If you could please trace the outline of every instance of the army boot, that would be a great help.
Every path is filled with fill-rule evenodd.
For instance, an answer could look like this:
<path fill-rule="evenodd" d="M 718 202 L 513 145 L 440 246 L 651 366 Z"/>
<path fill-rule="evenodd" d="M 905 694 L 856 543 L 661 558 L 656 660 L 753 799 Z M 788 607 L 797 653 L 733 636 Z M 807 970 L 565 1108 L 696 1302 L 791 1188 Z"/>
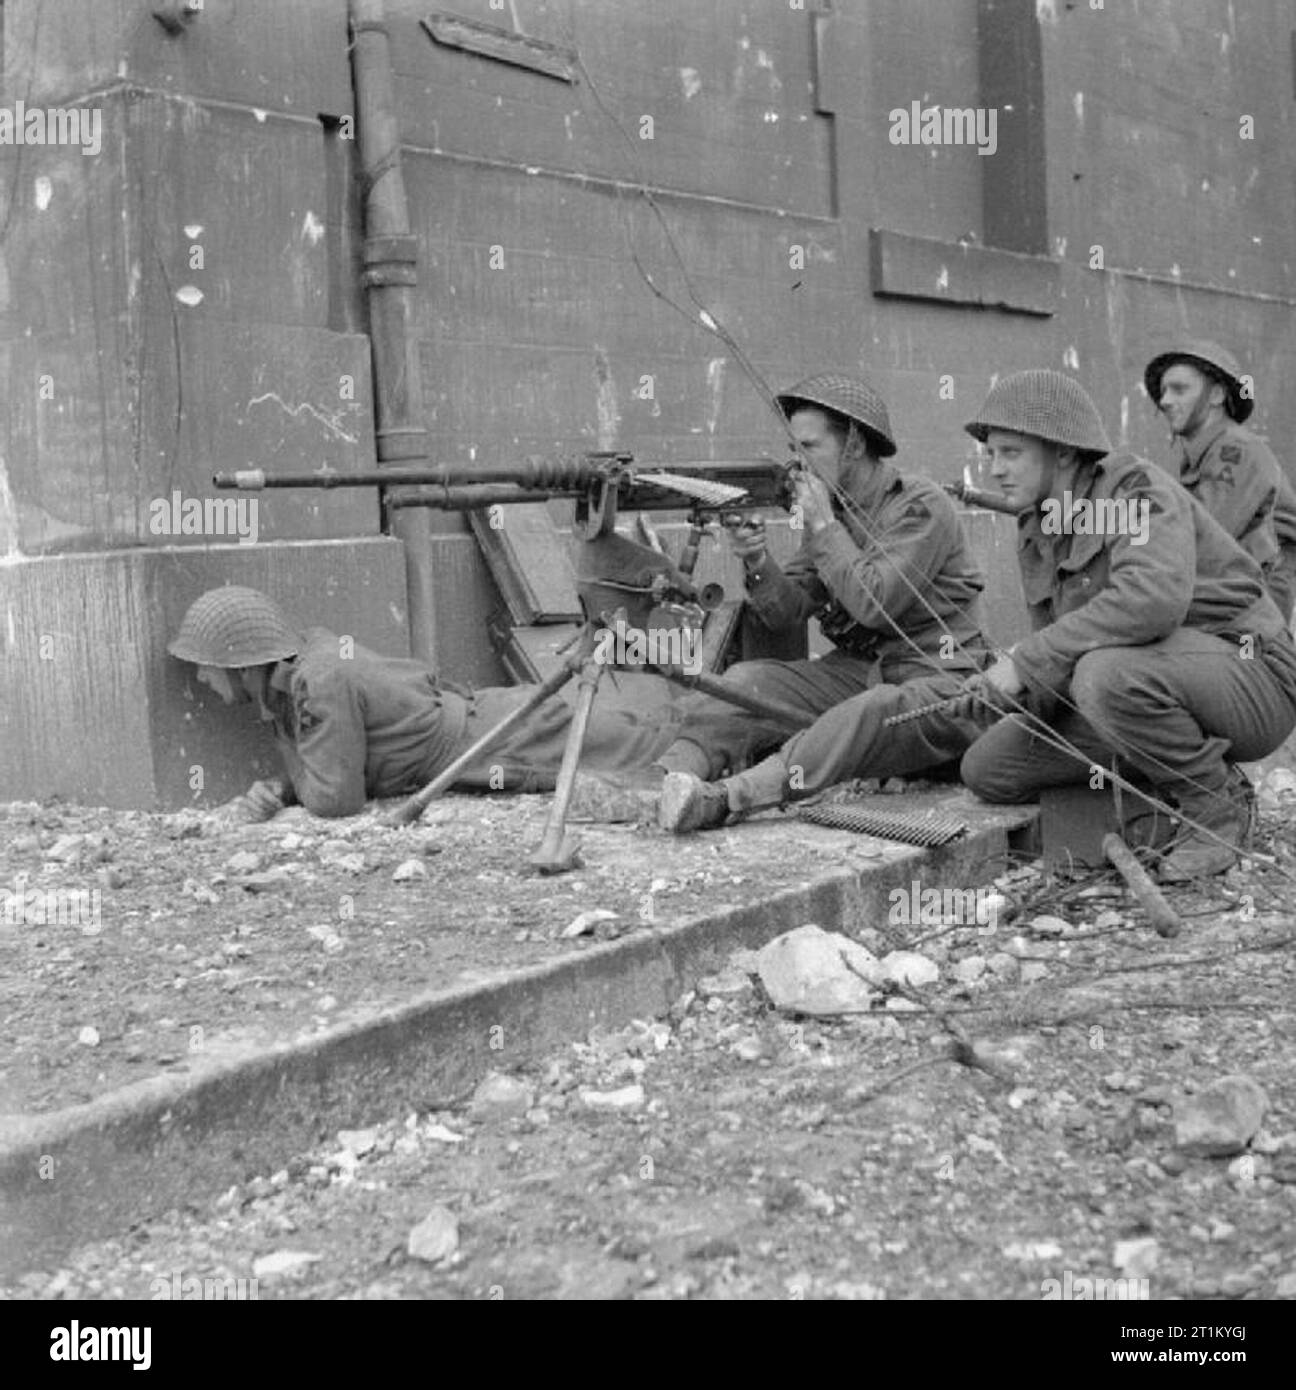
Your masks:
<path fill-rule="evenodd" d="M 1235 865 L 1249 838 L 1251 828 L 1253 792 L 1249 782 L 1238 768 L 1230 766 L 1224 787 L 1218 791 L 1191 790 L 1178 796 L 1179 808 L 1183 815 L 1212 834 L 1208 836 L 1185 824 L 1174 850 L 1161 863 L 1160 876 L 1163 882 L 1181 883 L 1226 872 Z"/>
<path fill-rule="evenodd" d="M 727 789 L 723 782 L 707 782 L 687 772 L 669 772 L 664 779 L 658 804 L 658 824 L 661 829 L 678 834 L 719 827 L 729 819 L 730 811 Z"/>

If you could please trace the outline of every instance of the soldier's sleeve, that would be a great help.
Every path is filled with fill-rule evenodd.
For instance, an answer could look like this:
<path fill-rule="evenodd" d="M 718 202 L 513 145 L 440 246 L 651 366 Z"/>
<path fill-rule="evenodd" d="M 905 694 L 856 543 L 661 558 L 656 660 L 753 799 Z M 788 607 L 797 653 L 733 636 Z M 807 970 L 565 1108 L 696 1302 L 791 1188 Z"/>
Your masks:
<path fill-rule="evenodd" d="M 755 617 L 772 631 L 799 628 L 830 599 L 804 544 L 784 570 L 770 555 L 754 576 L 747 575 L 748 605 Z"/>
<path fill-rule="evenodd" d="M 1273 534 L 1272 514 L 1277 490 L 1276 462 L 1272 465 L 1257 451 L 1250 454 L 1240 442 L 1228 442 L 1211 451 L 1202 462 L 1194 495 L 1227 532 L 1253 554 L 1257 548 L 1267 552 L 1256 557 L 1263 561 L 1277 549 Z M 1269 545 L 1258 544 L 1253 532 L 1269 532 Z"/>
<path fill-rule="evenodd" d="M 1098 648 L 1142 645 L 1167 635 L 1182 623 L 1190 608 L 1196 573 L 1196 545 L 1191 498 L 1182 488 L 1156 475 L 1150 468 L 1129 473 L 1113 496 L 1148 504 L 1145 542 L 1132 532 L 1108 539 L 1108 583 L 1092 599 L 1050 623 L 1016 645 L 1012 654 L 1015 667 L 1034 692 L 1056 691 L 1067 683 L 1080 657 Z"/>
<path fill-rule="evenodd" d="M 280 733 L 277 740 L 285 769 L 301 804 L 311 813 L 325 818 L 357 814 L 366 802 L 365 771 L 367 744 L 359 693 L 344 674 L 326 669 L 299 674 L 293 683 L 294 727 Z"/>
<path fill-rule="evenodd" d="M 952 503 L 943 497 L 919 494 L 902 497 L 899 511 L 882 522 L 876 517 L 868 518 L 874 543 L 861 550 L 843 524 L 836 522 L 809 538 L 807 548 L 824 583 L 858 623 L 871 630 L 891 631 L 891 623 L 922 603 L 922 597 L 929 593 L 932 579 L 943 568 L 961 537 L 959 519 Z"/>

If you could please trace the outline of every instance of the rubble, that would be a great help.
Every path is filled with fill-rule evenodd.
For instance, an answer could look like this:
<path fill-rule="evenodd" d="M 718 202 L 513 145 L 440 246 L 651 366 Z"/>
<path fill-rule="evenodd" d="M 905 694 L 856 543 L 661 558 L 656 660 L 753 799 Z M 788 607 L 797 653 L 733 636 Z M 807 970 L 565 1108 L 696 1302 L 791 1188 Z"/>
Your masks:
<path fill-rule="evenodd" d="M 875 955 L 845 936 L 827 932 L 815 924 L 807 924 L 772 940 L 757 955 L 761 983 L 776 1007 L 791 1012 L 817 1015 L 868 1012 L 887 977 Z"/>
<path fill-rule="evenodd" d="M 525 1082 L 498 1072 L 492 1072 L 476 1087 L 468 1109 L 469 1118 L 486 1123 L 499 1122 L 524 1116 L 532 1107 L 534 1100 L 534 1089 Z"/>
<path fill-rule="evenodd" d="M 442 1205 L 437 1205 L 409 1232 L 407 1247 L 410 1257 L 432 1264 L 444 1263 L 455 1255 L 459 1246 L 459 1228 L 457 1218 L 449 1209 Z"/>
<path fill-rule="evenodd" d="M 1225 1157 L 1240 1153 L 1259 1128 L 1270 1103 L 1262 1087 L 1248 1076 L 1230 1075 L 1219 1079 L 1203 1090 L 1181 1102 L 1175 1109 L 1175 1143 L 1178 1150 L 1187 1155 L 1205 1157 Z"/>

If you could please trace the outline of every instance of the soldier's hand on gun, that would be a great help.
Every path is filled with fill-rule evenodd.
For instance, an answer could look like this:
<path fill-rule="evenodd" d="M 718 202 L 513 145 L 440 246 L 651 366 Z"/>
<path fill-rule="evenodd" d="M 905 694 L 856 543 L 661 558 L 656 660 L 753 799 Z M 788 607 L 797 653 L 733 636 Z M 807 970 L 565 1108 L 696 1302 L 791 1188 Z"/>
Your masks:
<path fill-rule="evenodd" d="M 1016 709 L 1022 695 L 1026 690 L 1026 684 L 1018 672 L 1010 654 L 1005 654 L 998 657 L 991 667 L 968 678 L 960 689 L 962 700 L 953 712 L 958 717 L 984 719 L 992 713 L 996 716 L 1009 713 Z"/>
<path fill-rule="evenodd" d="M 729 536 L 732 553 L 740 559 L 749 570 L 757 570 L 767 557 L 765 521 L 757 516 L 745 516 L 735 513 L 726 517 L 724 523 Z"/>

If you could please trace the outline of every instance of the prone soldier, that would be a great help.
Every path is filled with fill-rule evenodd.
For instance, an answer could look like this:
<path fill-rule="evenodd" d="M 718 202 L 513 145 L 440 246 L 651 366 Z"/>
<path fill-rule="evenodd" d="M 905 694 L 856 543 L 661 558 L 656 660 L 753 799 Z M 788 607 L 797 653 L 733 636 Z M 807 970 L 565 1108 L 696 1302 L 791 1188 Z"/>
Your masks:
<path fill-rule="evenodd" d="M 337 817 L 359 813 L 367 798 L 404 795 L 421 789 L 484 733 L 527 700 L 533 688 L 525 685 L 471 690 L 443 681 L 418 661 L 383 656 L 319 627 L 299 633 L 276 603 L 257 590 L 231 584 L 204 592 L 189 608 L 168 651 L 197 668 L 197 678 L 229 703 L 256 703 L 260 717 L 271 724 L 286 778 L 257 784 L 228 808 L 232 819 L 264 821 L 295 800 L 318 816 Z M 684 700 L 660 676 L 618 673 L 615 691 L 605 681 L 591 713 L 582 753 L 582 764 L 609 779 L 605 807 L 627 783 L 633 800 L 633 769 L 644 769 L 671 742 Z M 544 791 L 554 788 L 573 711 L 562 695 L 554 695 L 466 768 L 455 785 L 475 790 Z M 595 787 L 588 794 L 596 806 L 601 803 Z"/>

